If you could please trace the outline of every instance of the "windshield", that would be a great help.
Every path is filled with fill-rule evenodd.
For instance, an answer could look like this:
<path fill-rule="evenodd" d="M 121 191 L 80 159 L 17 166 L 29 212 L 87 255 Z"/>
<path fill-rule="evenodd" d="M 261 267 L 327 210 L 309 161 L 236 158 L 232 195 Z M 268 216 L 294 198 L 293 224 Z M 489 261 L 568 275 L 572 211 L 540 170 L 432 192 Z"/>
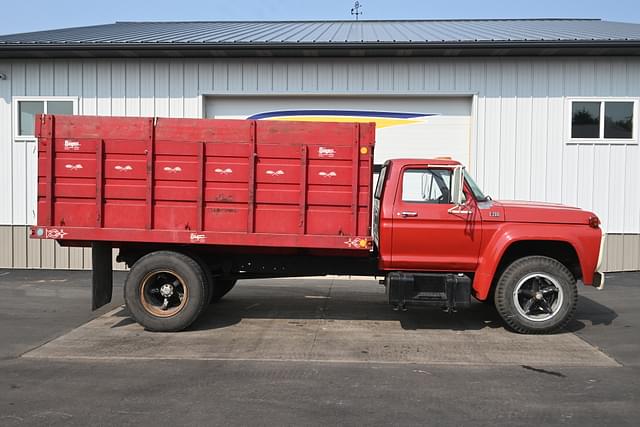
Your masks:
<path fill-rule="evenodd" d="M 491 199 L 490 197 L 485 195 L 480 188 L 471 177 L 468 173 L 466 169 L 463 169 L 465 179 L 473 194 L 477 201 L 481 202 L 486 201 Z"/>

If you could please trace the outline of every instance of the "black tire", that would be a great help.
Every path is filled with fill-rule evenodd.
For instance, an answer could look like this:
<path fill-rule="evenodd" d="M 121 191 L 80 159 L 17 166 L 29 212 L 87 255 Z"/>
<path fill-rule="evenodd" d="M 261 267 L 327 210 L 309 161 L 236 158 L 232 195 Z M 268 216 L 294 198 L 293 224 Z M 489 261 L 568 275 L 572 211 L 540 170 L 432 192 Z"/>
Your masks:
<path fill-rule="evenodd" d="M 215 285 L 215 279 L 212 271 L 206 263 L 203 258 L 195 254 L 187 253 L 187 255 L 197 262 L 204 273 L 205 279 L 205 291 L 206 289 L 205 301 L 210 301 L 211 297 L 213 293 L 213 289 Z"/>
<path fill-rule="evenodd" d="M 237 282 L 237 279 L 214 279 L 214 285 L 213 285 L 210 299 L 210 303 L 212 304 L 217 302 L 221 299 L 234 287 Z"/>
<path fill-rule="evenodd" d="M 567 324 L 573 316 L 577 305 L 577 293 L 576 280 L 570 271 L 561 263 L 554 259 L 542 256 L 530 256 L 516 260 L 505 269 L 496 285 L 494 298 L 496 309 L 509 328 L 516 332 L 526 334 L 542 334 L 555 332 Z"/>
<path fill-rule="evenodd" d="M 199 317 L 206 305 L 209 294 L 206 283 L 206 274 L 197 262 L 188 256 L 180 253 L 169 251 L 158 251 L 146 255 L 138 260 L 132 267 L 125 282 L 124 291 L 124 297 L 126 305 L 133 318 L 147 330 L 158 332 L 174 332 L 182 330 L 189 326 Z M 164 306 L 159 305 L 164 302 Z"/>

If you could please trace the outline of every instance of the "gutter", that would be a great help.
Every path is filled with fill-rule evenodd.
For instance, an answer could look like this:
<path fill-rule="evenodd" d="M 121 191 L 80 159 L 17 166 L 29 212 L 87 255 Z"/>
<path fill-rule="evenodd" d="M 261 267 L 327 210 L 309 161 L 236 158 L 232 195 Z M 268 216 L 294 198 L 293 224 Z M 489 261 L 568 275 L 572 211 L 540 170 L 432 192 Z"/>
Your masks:
<path fill-rule="evenodd" d="M 454 56 L 497 55 L 503 56 L 532 55 L 561 55 L 570 54 L 599 55 L 623 55 L 640 56 L 640 40 L 565 40 L 543 41 L 474 41 L 444 42 L 329 42 L 315 43 L 311 42 L 285 43 L 254 42 L 190 43 L 87 43 L 83 42 L 69 43 L 0 43 L 0 57 L 31 57 L 30 53 L 38 52 L 37 58 L 54 52 L 58 56 L 63 56 L 67 53 L 74 53 L 73 57 L 100 56 L 100 53 L 110 52 L 113 56 L 128 57 L 137 56 L 134 51 L 149 57 L 154 52 L 166 57 L 169 52 L 182 52 L 186 54 L 176 56 L 210 56 L 218 52 L 222 56 L 270 56 L 269 51 L 275 56 L 314 56 L 313 52 L 323 53 L 321 56 L 381 56 L 397 56 L 399 52 L 403 56 L 440 56 L 449 51 L 456 52 Z M 349 55 L 354 51 L 361 51 L 365 54 Z"/>

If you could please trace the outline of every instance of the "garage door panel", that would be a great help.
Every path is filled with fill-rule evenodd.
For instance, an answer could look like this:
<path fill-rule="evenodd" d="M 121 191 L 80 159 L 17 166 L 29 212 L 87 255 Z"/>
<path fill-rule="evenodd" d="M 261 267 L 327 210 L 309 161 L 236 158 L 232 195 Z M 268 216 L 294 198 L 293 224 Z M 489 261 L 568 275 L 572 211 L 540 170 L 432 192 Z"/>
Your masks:
<path fill-rule="evenodd" d="M 205 98 L 205 115 L 210 118 L 261 119 L 301 121 L 340 121 L 377 122 L 376 147 L 374 153 L 374 164 L 381 164 L 390 158 L 423 158 L 448 156 L 468 164 L 470 160 L 471 97 L 405 96 L 390 95 L 370 96 L 258 96 L 212 96 Z M 331 138 L 327 137 L 326 143 L 318 144 L 318 148 L 309 150 L 309 159 L 333 156 L 337 159 L 349 159 L 352 154 L 348 148 L 331 145 Z M 270 157 L 278 157 L 274 152 L 262 153 Z M 286 146 L 280 146 L 275 150 L 287 150 Z"/>

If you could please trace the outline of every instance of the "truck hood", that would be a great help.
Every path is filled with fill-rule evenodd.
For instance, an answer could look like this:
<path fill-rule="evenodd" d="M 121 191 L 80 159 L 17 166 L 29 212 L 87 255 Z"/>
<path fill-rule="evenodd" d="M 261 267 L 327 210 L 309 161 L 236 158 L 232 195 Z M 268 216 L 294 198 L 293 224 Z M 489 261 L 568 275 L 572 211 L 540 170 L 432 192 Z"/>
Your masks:
<path fill-rule="evenodd" d="M 553 203 L 520 201 L 494 201 L 495 208 L 501 208 L 504 213 L 504 220 L 512 222 L 560 223 L 563 224 L 588 224 L 589 218 L 595 215 L 591 212 L 575 207 Z"/>

